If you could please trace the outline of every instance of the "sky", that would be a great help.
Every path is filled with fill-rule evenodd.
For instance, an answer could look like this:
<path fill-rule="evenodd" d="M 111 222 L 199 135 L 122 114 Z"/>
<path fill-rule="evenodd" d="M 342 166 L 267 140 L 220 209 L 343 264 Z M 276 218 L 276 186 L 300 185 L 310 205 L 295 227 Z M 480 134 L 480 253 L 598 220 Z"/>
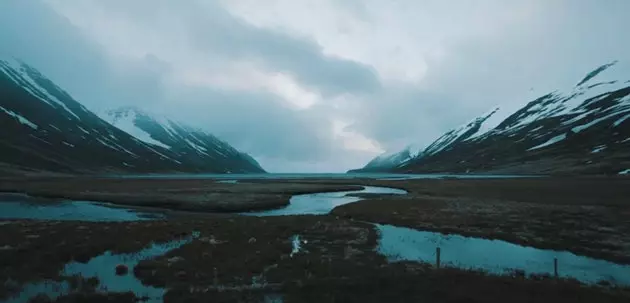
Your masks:
<path fill-rule="evenodd" d="M 630 1 L 616 0 L 249 0 L 1 0 L 0 5 L 0 52 L 13 55 L 37 68 L 87 107 L 97 112 L 130 105 L 207 130 L 254 157 L 270 172 L 341 172 L 362 166 L 380 153 L 398 150 L 408 145 L 428 145 L 443 133 L 499 106 L 503 112 L 514 111 L 535 98 L 557 89 L 574 86 L 588 71 L 613 60 L 630 61 L 630 40 L 624 38 Z"/>

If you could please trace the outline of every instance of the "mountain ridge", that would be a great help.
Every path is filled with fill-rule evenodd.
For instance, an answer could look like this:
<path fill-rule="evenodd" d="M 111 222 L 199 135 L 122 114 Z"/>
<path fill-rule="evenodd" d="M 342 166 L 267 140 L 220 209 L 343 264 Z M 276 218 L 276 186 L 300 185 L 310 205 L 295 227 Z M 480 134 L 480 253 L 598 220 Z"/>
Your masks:
<path fill-rule="evenodd" d="M 382 172 L 428 173 L 493 173 L 562 174 L 617 174 L 630 168 L 630 157 L 629 151 L 630 133 L 630 81 L 623 79 L 611 79 L 607 73 L 612 69 L 620 67 L 618 60 L 598 67 L 580 80 L 577 85 L 564 92 L 557 90 L 535 99 L 505 118 L 493 128 L 470 135 L 465 133 L 471 123 L 446 133 L 429 145 L 421 157 L 400 165 L 395 163 L 388 165 L 381 164 L 377 169 Z M 367 166 L 350 172 L 363 172 L 372 171 L 373 167 Z M 472 121 L 481 121 L 481 125 L 489 118 L 484 115 Z M 622 69 L 623 75 L 630 75 L 627 69 Z"/>
<path fill-rule="evenodd" d="M 16 58 L 4 56 L 0 58 L 0 126 L 4 133 L 0 141 L 1 166 L 5 169 L 79 173 L 107 173 L 194 172 L 220 173 L 231 172 L 265 172 L 258 163 L 251 157 L 232 148 L 229 153 L 230 157 L 203 157 L 199 153 L 175 152 L 162 146 L 144 142 L 105 121 L 77 101 L 65 91 L 43 75 L 36 69 Z M 197 139 L 206 143 L 214 142 L 208 134 L 197 133 Z M 230 146 L 226 143 L 221 141 L 221 146 Z"/>

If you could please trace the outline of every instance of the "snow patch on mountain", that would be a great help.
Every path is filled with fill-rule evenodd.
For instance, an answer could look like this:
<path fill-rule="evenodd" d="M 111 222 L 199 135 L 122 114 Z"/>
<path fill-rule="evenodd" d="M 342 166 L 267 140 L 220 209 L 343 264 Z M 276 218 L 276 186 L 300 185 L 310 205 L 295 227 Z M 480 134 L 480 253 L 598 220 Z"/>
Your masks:
<path fill-rule="evenodd" d="M 184 139 L 186 143 L 198 152 L 207 155 L 207 149 L 191 141 L 190 139 L 186 138 Z"/>
<path fill-rule="evenodd" d="M 624 122 L 629 118 L 630 118 L 630 114 L 627 115 L 619 119 L 613 123 L 613 126 L 616 127 L 620 125 Z"/>
<path fill-rule="evenodd" d="M 590 152 L 593 153 L 599 153 L 607 149 L 607 146 L 605 145 L 599 145 L 601 146 L 597 146 Z"/>
<path fill-rule="evenodd" d="M 80 121 L 80 117 L 75 113 L 63 102 L 56 97 L 40 84 L 45 78 L 38 71 L 17 59 L 10 57 L 6 58 L 0 59 L 0 70 L 8 77 L 17 84 L 21 86 L 32 95 L 43 102 L 53 107 L 58 106 L 64 109 L 69 114 Z M 59 92 L 60 89 L 56 87 Z"/>
<path fill-rule="evenodd" d="M 456 129 L 450 131 L 441 137 L 439 138 L 422 152 L 426 155 L 434 155 L 444 150 L 448 147 L 458 142 L 468 140 L 477 136 L 481 136 L 494 128 L 493 125 L 485 126 L 484 125 L 489 119 L 499 111 L 499 108 L 495 108 L 481 117 L 477 117 L 468 123 Z M 491 123 L 497 123 L 496 121 L 492 120 Z"/>
<path fill-rule="evenodd" d="M 500 107 L 496 107 L 482 116 L 486 118 L 480 123 L 479 128 L 477 132 L 465 140 L 472 140 L 483 137 L 488 134 L 498 126 L 507 116 L 500 115 L 501 111 Z M 478 120 L 480 118 L 476 118 L 473 122 Z"/>
<path fill-rule="evenodd" d="M 153 139 L 149 133 L 137 126 L 136 122 L 137 116 L 137 112 L 133 110 L 129 110 L 125 111 L 110 111 L 100 117 L 121 130 L 136 138 L 142 142 L 158 146 L 165 148 L 170 149 L 171 147 L 155 139 Z"/>
<path fill-rule="evenodd" d="M 622 100 L 612 108 L 601 109 L 594 109 L 589 106 L 606 98 L 612 93 L 616 91 L 627 87 L 624 81 L 619 81 L 614 77 L 620 73 L 622 74 L 627 68 L 616 61 L 602 66 L 587 75 L 578 85 L 567 92 L 556 91 L 539 98 L 531 102 L 525 107 L 511 116 L 499 125 L 498 133 L 503 133 L 514 132 L 534 122 L 554 117 L 560 117 L 564 116 L 571 117 L 562 124 L 569 125 L 586 118 L 592 113 L 599 110 L 612 111 L 616 112 L 613 116 L 628 107 L 627 100 Z"/>
<path fill-rule="evenodd" d="M 84 133 L 86 134 L 90 134 L 90 132 L 84 128 L 80 126 L 77 126 L 79 129 L 80 130 Z"/>
<path fill-rule="evenodd" d="M 567 137 L 567 135 L 565 134 L 561 134 L 550 139 L 546 142 L 542 144 L 535 146 L 527 150 L 530 151 L 540 149 L 554 144 L 566 139 Z"/>
<path fill-rule="evenodd" d="M 12 111 L 8 110 L 3 107 L 0 106 L 0 111 L 1 111 L 14 118 L 20 123 L 29 127 L 36 130 L 38 129 L 38 125 L 37 125 L 26 118 Z"/>
<path fill-rule="evenodd" d="M 572 131 L 578 133 L 591 127 L 601 122 L 612 118 L 623 114 L 628 111 L 624 111 L 620 112 L 614 112 L 610 114 L 594 120 L 588 123 L 574 127 L 573 126 Z"/>

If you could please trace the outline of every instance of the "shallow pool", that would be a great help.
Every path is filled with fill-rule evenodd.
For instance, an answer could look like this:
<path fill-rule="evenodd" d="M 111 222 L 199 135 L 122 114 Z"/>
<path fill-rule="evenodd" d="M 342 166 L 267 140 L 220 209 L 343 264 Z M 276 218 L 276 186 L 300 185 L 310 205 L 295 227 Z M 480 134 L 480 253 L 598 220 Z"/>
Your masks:
<path fill-rule="evenodd" d="M 12 194 L 0 194 L 0 219 L 25 219 L 48 220 L 87 221 L 105 221 L 109 222 L 124 221 L 134 221 L 147 220 L 162 216 L 158 215 L 139 213 L 128 209 L 113 207 L 108 207 L 106 203 L 101 203 L 82 201 L 56 201 L 30 197 L 26 195 Z"/>
<path fill-rule="evenodd" d="M 547 274 L 554 275 L 554 258 L 558 259 L 558 273 L 560 277 L 571 277 L 585 283 L 596 283 L 603 280 L 620 285 L 630 285 L 630 266 L 617 264 L 610 262 L 576 255 L 570 252 L 538 249 L 531 247 L 526 247 L 502 241 L 442 234 L 386 225 L 376 225 L 381 236 L 379 242 L 377 250 L 391 261 L 422 261 L 436 264 L 436 248 L 440 247 L 442 264 L 460 268 L 468 268 L 481 269 L 496 274 L 502 274 L 515 269 L 521 270 L 528 274 Z"/>
<path fill-rule="evenodd" d="M 81 275 L 84 278 L 98 278 L 99 284 L 96 291 L 107 292 L 133 292 L 138 298 L 145 297 L 149 299 L 146 302 L 162 302 L 166 290 L 162 288 L 157 288 L 143 285 L 141 281 L 134 276 L 133 270 L 140 261 L 152 259 L 164 255 L 173 250 L 191 242 L 195 238 L 200 235 L 194 232 L 190 237 L 162 244 L 153 244 L 147 248 L 135 253 L 127 254 L 113 254 L 109 251 L 90 260 L 86 263 L 73 262 L 66 264 L 60 275 L 65 276 Z M 22 291 L 16 296 L 5 301 L 8 303 L 26 303 L 32 298 L 38 295 L 44 294 L 54 300 L 60 296 L 69 294 L 71 290 L 67 282 L 62 283 L 49 281 L 38 283 L 33 283 L 23 286 Z M 125 265 L 129 270 L 127 274 L 122 276 L 117 276 L 115 270 L 118 265 Z"/>

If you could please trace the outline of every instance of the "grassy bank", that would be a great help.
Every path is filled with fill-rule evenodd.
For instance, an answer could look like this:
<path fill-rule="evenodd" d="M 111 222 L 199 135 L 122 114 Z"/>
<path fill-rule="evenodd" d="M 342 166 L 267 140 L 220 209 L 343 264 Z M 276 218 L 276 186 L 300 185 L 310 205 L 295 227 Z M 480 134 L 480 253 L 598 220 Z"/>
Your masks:
<path fill-rule="evenodd" d="M 630 264 L 630 199 L 630 183 L 628 179 L 618 178 L 561 179 L 552 178 L 548 179 L 478 180 L 427 180 L 405 181 L 400 184 L 411 192 L 407 196 L 371 196 L 362 201 L 337 207 L 332 213 L 337 216 L 378 223 L 408 227 L 416 229 L 502 240 L 525 245 L 548 249 L 567 250 L 580 254 L 622 263 Z"/>
<path fill-rule="evenodd" d="M 390 264 L 375 252 L 376 233 L 371 225 L 327 216 L 305 216 L 301 217 L 273 217 L 267 218 L 233 217 L 214 220 L 180 220 L 128 223 L 33 222 L 22 221 L 0 225 L 1 246 L 6 245 L 0 254 L 3 281 L 9 278 L 22 282 L 61 278 L 56 275 L 65 263 L 71 260 L 85 261 L 108 250 L 119 252 L 136 251 L 154 241 L 162 242 L 179 238 L 197 230 L 201 235 L 193 242 L 156 259 L 142 262 L 130 274 L 136 275 L 144 284 L 160 287 L 167 287 L 166 302 L 182 302 L 234 301 L 259 302 L 267 296 L 281 295 L 285 302 L 404 302 L 415 301 L 448 302 L 627 302 L 630 298 L 627 290 L 587 286 L 570 281 L 548 279 L 532 280 L 519 276 L 491 276 L 478 272 L 434 268 L 429 265 L 414 263 L 402 263 Z M 77 298 L 89 298 L 99 301 L 132 300 L 129 295 L 113 294 L 111 298 L 85 294 L 61 298 L 59 302 L 70 302 Z M 300 235 L 301 247 L 297 253 L 293 248 L 292 237 Z M 1 292 L 6 296 L 17 289 L 7 289 L 6 284 Z"/>
<path fill-rule="evenodd" d="M 238 212 L 273 209 L 288 205 L 291 196 L 301 194 L 334 191 L 345 191 L 362 189 L 353 185 L 286 183 L 267 184 L 249 183 L 225 184 L 206 179 L 190 180 L 83 178 L 25 178 L 23 179 L 7 179 L 0 183 L 0 192 L 24 193 L 36 197 L 85 201 L 111 202 L 120 205 L 161 208 L 173 210 L 200 212 Z"/>

